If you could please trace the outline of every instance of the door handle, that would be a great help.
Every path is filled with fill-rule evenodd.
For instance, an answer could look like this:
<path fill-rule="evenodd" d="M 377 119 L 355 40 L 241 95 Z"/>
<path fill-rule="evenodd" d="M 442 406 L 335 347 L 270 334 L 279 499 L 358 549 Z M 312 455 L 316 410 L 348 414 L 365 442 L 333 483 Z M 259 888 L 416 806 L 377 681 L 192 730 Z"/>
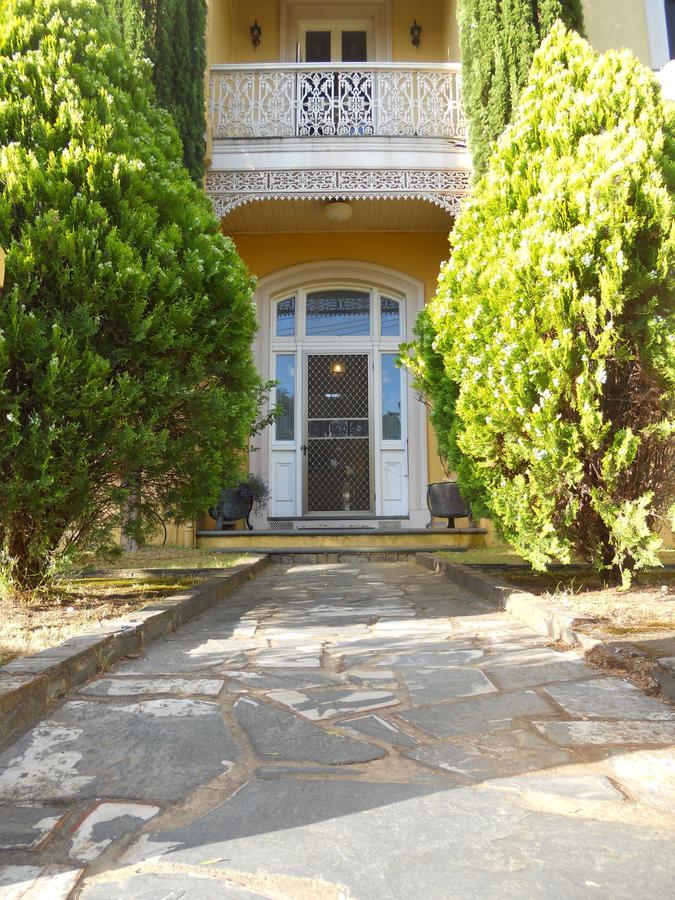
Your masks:
<path fill-rule="evenodd" d="M 302 450 L 304 456 L 308 455 L 307 454 L 308 449 L 308 445 L 307 444 L 303 444 L 300 449 Z"/>

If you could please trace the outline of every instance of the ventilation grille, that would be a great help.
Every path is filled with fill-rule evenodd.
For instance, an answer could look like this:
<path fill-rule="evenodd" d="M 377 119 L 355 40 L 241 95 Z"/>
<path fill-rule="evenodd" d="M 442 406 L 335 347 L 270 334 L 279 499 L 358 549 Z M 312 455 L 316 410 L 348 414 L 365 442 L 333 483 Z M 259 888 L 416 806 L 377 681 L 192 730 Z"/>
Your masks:
<path fill-rule="evenodd" d="M 269 522 L 271 532 L 272 531 L 284 531 L 293 530 L 294 526 L 294 522 L 291 520 L 274 520 Z"/>
<path fill-rule="evenodd" d="M 401 520 L 387 520 L 385 521 L 378 521 L 378 530 L 390 531 L 395 530 L 401 530 Z"/>

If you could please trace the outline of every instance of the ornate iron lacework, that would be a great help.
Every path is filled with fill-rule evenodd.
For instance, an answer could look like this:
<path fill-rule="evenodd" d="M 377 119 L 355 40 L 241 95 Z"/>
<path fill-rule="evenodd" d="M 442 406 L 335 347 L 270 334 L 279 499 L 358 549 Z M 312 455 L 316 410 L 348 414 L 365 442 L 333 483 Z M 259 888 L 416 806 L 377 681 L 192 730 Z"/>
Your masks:
<path fill-rule="evenodd" d="M 206 175 L 206 191 L 213 204 L 216 215 L 222 218 L 241 205 L 260 200 L 279 199 L 296 200 L 319 199 L 325 200 L 338 199 L 350 200 L 367 199 L 420 199 L 434 204 L 455 215 L 459 212 L 462 199 L 469 191 L 471 174 L 465 170 L 436 171 L 428 170 L 393 170 L 354 169 L 332 170 L 279 170 L 211 172 Z"/>
<path fill-rule="evenodd" d="M 375 64 L 364 69 L 345 65 L 327 71 L 308 66 L 282 64 L 277 70 L 229 67 L 215 67 L 210 74 L 210 122 L 213 139 L 278 137 L 367 136 L 413 136 L 442 137 L 463 146 L 466 140 L 466 123 L 461 100 L 461 75 L 458 67 L 437 66 L 392 68 Z"/>

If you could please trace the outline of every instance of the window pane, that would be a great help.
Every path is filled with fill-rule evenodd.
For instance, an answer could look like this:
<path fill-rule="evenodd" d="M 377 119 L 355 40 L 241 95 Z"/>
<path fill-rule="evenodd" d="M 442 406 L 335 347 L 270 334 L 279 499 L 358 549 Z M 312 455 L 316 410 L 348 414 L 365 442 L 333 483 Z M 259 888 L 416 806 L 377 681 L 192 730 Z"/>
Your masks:
<path fill-rule="evenodd" d="M 331 31 L 306 31 L 306 62 L 331 62 Z"/>
<path fill-rule="evenodd" d="M 381 299 L 381 332 L 382 336 L 400 336 L 401 332 L 400 313 L 400 302 L 383 296 Z"/>
<path fill-rule="evenodd" d="M 382 436 L 384 440 L 401 440 L 401 426 L 401 371 L 396 365 L 397 354 L 382 354 L 381 360 L 382 382 Z"/>
<path fill-rule="evenodd" d="M 277 441 L 294 440 L 294 402 L 295 380 L 295 355 L 290 354 L 276 355 L 276 368 L 275 377 L 279 383 L 276 387 L 276 402 L 281 408 L 281 414 L 275 424 L 275 437 Z"/>
<path fill-rule="evenodd" d="M 370 293 L 351 290 L 324 290 L 310 293 L 307 297 L 307 311 L 306 330 L 308 336 L 370 336 Z"/>
<path fill-rule="evenodd" d="M 342 31 L 342 62 L 362 62 L 367 60 L 366 35 L 366 31 Z"/>
<path fill-rule="evenodd" d="M 278 302 L 276 306 L 276 336 L 279 337 L 295 336 L 295 298 L 293 297 L 288 299 Z"/>

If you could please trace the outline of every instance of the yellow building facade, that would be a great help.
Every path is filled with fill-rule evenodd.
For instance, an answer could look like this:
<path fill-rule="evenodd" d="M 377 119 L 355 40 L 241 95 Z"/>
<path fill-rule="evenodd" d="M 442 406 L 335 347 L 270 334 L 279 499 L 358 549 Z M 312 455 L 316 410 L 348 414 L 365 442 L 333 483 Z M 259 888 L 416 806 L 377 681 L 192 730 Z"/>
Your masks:
<path fill-rule="evenodd" d="M 428 521 L 426 484 L 445 478 L 424 409 L 395 360 L 397 344 L 411 338 L 416 313 L 433 296 L 439 269 L 449 252 L 447 236 L 470 182 L 471 166 L 460 94 L 461 66 L 455 0 L 210 0 L 208 27 L 208 154 L 205 187 L 223 226 L 258 282 L 256 299 L 260 328 L 254 352 L 262 377 L 279 381 L 275 398 L 284 407 L 281 419 L 261 436 L 250 458 L 250 470 L 270 483 L 269 507 L 253 520 L 257 530 L 290 531 L 296 528 L 422 530 Z M 627 46 L 651 67 L 661 67 L 670 57 L 667 22 L 670 0 L 585 0 L 587 35 L 598 49 Z M 205 516 L 198 523 L 198 536 L 214 526 Z"/>

